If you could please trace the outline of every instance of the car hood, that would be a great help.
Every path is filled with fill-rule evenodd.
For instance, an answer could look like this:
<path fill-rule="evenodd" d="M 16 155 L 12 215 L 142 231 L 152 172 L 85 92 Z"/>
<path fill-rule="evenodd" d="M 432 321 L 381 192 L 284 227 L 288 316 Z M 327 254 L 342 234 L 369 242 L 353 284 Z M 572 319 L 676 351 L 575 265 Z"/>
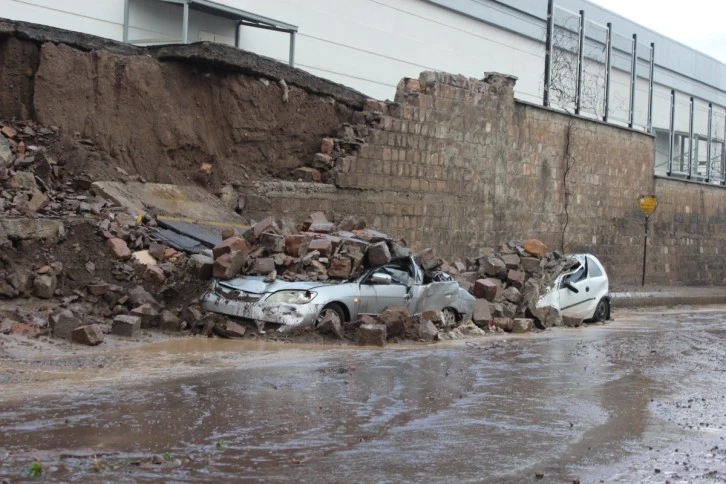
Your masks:
<path fill-rule="evenodd" d="M 217 284 L 226 288 L 257 294 L 270 293 L 285 290 L 309 290 L 323 286 L 329 286 L 333 284 L 316 281 L 308 281 L 294 282 L 281 280 L 277 280 L 272 282 L 265 282 L 265 277 L 259 276 L 246 276 L 224 281 L 218 281 Z"/>

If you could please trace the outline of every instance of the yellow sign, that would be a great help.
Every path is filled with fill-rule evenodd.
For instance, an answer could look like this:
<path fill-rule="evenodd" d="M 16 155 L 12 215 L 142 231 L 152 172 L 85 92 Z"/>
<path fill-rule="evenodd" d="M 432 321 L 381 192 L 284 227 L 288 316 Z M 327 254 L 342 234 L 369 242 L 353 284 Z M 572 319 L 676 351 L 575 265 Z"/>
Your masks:
<path fill-rule="evenodd" d="M 657 200 L 655 196 L 641 196 L 639 200 L 639 205 L 642 212 L 646 217 L 648 217 L 653 214 L 657 207 Z"/>

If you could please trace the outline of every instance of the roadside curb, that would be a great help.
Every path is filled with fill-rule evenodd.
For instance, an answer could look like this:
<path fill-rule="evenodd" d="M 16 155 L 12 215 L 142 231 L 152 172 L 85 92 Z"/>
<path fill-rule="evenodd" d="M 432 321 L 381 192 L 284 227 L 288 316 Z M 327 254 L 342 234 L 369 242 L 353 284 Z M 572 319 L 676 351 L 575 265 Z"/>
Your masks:
<path fill-rule="evenodd" d="M 695 288 L 682 292 L 666 292 L 662 293 L 656 292 L 617 292 L 611 293 L 611 306 L 616 307 L 630 308 L 645 307 L 666 306 L 689 305 L 711 305 L 726 304 L 726 288 L 720 288 L 716 291 L 711 288 L 705 289 Z"/>

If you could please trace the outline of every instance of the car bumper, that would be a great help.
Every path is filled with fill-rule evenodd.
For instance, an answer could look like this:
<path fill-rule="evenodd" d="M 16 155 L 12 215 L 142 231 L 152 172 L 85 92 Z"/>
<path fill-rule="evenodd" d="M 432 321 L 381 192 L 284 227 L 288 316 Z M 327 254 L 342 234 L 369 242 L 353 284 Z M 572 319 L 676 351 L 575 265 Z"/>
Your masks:
<path fill-rule="evenodd" d="M 292 304 L 266 303 L 262 301 L 246 302 L 230 299 L 210 291 L 201 296 L 201 306 L 204 310 L 237 317 L 294 327 L 313 326 L 322 308 L 319 304 L 310 303 L 297 305 Z"/>

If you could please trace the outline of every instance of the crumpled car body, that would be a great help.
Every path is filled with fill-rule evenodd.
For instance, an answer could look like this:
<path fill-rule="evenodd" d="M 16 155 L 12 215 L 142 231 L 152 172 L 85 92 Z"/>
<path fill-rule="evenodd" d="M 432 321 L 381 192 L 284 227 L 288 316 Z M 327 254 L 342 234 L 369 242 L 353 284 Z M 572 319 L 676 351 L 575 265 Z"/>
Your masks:
<path fill-rule="evenodd" d="M 541 295 L 536 305 L 539 308 L 552 307 L 558 310 L 561 316 L 577 319 L 603 321 L 610 318 L 610 307 L 609 284 L 608 278 L 604 268 L 598 259 L 591 254 L 577 254 L 569 256 L 570 262 L 563 271 L 559 274 L 550 288 Z"/>
<path fill-rule="evenodd" d="M 315 281 L 293 282 L 281 280 L 266 283 L 264 277 L 246 276 L 226 281 L 213 281 L 212 288 L 201 297 L 201 305 L 205 310 L 266 323 L 273 323 L 291 327 L 314 326 L 326 314 L 338 318 L 339 322 L 352 321 L 365 314 L 376 315 L 391 307 L 404 307 L 412 314 L 419 314 L 428 310 L 446 310 L 446 314 L 460 319 L 473 313 L 474 298 L 449 277 L 436 277 L 436 282 L 426 282 L 424 273 L 410 256 L 392 260 L 389 264 L 369 270 L 360 276 L 342 283 L 332 283 Z"/>

